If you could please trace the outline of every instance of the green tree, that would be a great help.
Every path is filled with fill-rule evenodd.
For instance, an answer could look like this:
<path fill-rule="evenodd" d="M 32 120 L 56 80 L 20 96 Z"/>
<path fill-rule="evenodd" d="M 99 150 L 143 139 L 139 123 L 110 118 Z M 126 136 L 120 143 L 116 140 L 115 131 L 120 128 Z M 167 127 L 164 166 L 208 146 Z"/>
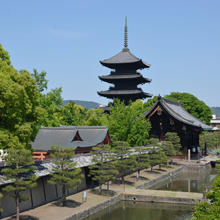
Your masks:
<path fill-rule="evenodd" d="M 51 152 L 51 156 L 54 160 L 52 162 L 54 165 L 53 169 L 51 173 L 51 177 L 49 181 L 47 181 L 51 184 L 57 184 L 61 186 L 62 190 L 62 194 L 61 201 L 62 205 L 65 205 L 66 199 L 66 192 L 68 188 L 73 189 L 74 189 L 81 183 L 83 176 L 80 168 L 76 168 L 77 163 L 72 161 L 72 159 L 74 155 L 74 149 L 70 147 L 64 147 L 52 146 L 51 148 L 53 152 L 52 154 Z"/>
<path fill-rule="evenodd" d="M 206 132 L 206 131 L 201 134 L 200 133 L 199 142 L 202 149 L 205 149 L 206 146 L 206 149 L 214 149 L 218 146 L 219 142 L 219 138 L 218 133 L 212 132 Z"/>
<path fill-rule="evenodd" d="M 47 81 L 46 77 L 46 74 L 48 74 L 44 71 L 43 71 L 40 73 L 38 73 L 37 69 L 33 69 L 33 73 L 31 75 L 35 80 L 36 81 L 36 85 L 39 91 L 42 92 L 45 90 L 47 90 L 48 79 Z"/>
<path fill-rule="evenodd" d="M 2 169 L 2 171 L 4 179 L 12 181 L 13 182 L 9 184 L 3 188 L 3 191 L 7 192 L 9 196 L 13 197 L 15 199 L 16 207 L 16 219 L 19 220 L 20 210 L 20 203 L 25 200 L 30 199 L 22 194 L 26 189 L 34 187 L 36 184 L 37 177 L 34 173 L 35 169 L 36 171 L 36 166 L 33 165 L 32 155 L 30 151 L 25 149 L 16 149 L 12 148 L 6 151 L 8 155 L 5 158 L 6 163 L 7 167 Z"/>
<path fill-rule="evenodd" d="M 108 124 L 108 114 L 105 114 L 103 109 L 88 109 L 86 112 L 86 116 L 85 125 L 92 126 L 103 126 Z"/>
<path fill-rule="evenodd" d="M 212 191 L 207 194 L 207 198 L 211 200 L 212 202 L 213 203 L 206 202 L 208 201 L 198 203 L 195 208 L 195 210 L 193 214 L 192 215 L 192 220 L 204 220 L 208 219 L 211 220 L 215 220 L 220 219 L 220 171 L 218 167 L 218 176 L 213 180 L 212 187 Z"/>
<path fill-rule="evenodd" d="M 54 127 L 59 126 L 62 124 L 61 119 L 61 114 L 63 106 L 63 99 L 61 95 L 62 91 L 62 88 L 55 88 L 57 89 L 53 89 L 49 92 L 41 96 L 41 105 L 44 110 L 45 110 L 42 122 L 43 127 L 44 126 L 49 126 Z"/>
<path fill-rule="evenodd" d="M 180 138 L 176 132 L 167 132 L 165 135 L 165 140 L 172 143 L 173 147 L 173 152 L 172 152 L 173 154 L 171 155 L 170 153 L 170 156 L 177 155 L 180 155 L 181 154 L 180 150 L 182 146 L 181 146 L 180 142 Z"/>
<path fill-rule="evenodd" d="M 22 143 L 26 148 L 30 147 L 30 143 L 35 137 L 42 119 L 44 112 L 40 105 L 40 93 L 37 88 L 35 84 L 35 80 L 31 77 L 30 73 L 25 70 L 18 71 L 10 65 L 10 60 L 7 52 L 0 46 L 0 77 L 1 81 L 0 92 L 0 146 L 1 149 L 9 148 L 15 144 L 13 143 Z"/>
<path fill-rule="evenodd" d="M 142 169 L 146 169 L 150 166 L 150 162 L 148 154 L 149 149 L 145 147 L 139 146 L 137 147 L 135 147 L 136 155 L 135 153 L 136 163 L 137 161 L 136 166 L 137 174 L 137 179 L 139 179 L 140 173 L 140 172 Z"/>
<path fill-rule="evenodd" d="M 82 106 L 78 105 L 77 106 L 74 102 L 70 101 L 68 104 L 63 107 L 60 113 L 60 119 L 62 124 L 65 125 L 76 125 L 74 126 L 80 125 L 84 125 L 85 123 L 85 110 Z"/>
<path fill-rule="evenodd" d="M 134 171 L 136 168 L 136 161 L 135 156 L 136 155 L 132 154 L 132 150 L 128 143 L 126 142 L 120 141 L 116 141 L 118 142 L 114 142 L 114 151 L 116 158 L 116 167 L 120 175 L 122 184 L 124 184 L 124 176 L 129 173 L 127 172 Z"/>
<path fill-rule="evenodd" d="M 107 126 L 108 126 L 111 138 L 115 141 L 124 141 L 129 142 L 130 146 L 145 145 L 147 142 L 147 140 L 149 136 L 150 124 L 151 123 L 147 122 L 143 116 L 144 109 L 143 104 L 141 100 L 137 100 L 136 102 L 130 102 L 130 104 L 126 106 L 125 107 L 124 103 L 117 99 L 115 99 L 113 104 L 110 105 L 110 113 L 108 122 Z"/>
<path fill-rule="evenodd" d="M 144 106 L 144 111 L 146 111 L 150 109 L 152 107 L 154 107 L 152 106 L 156 103 L 158 96 L 154 96 L 153 98 L 146 100 L 148 101 L 143 104 Z"/>
<path fill-rule="evenodd" d="M 4 62 L 8 65 L 10 65 L 11 64 L 10 57 L 7 51 L 5 50 L 4 49 L 0 43 L 0 60 Z"/>
<path fill-rule="evenodd" d="M 170 94 L 165 96 L 165 98 L 178 102 L 180 102 L 184 109 L 194 116 L 195 117 L 204 122 L 208 124 L 210 124 L 210 121 L 212 117 L 212 112 L 210 108 L 202 101 L 193 95 L 188 93 L 173 92 Z"/>
<path fill-rule="evenodd" d="M 166 156 L 170 157 L 174 155 L 176 155 L 176 151 L 172 142 L 170 141 L 162 141 L 161 144 L 162 151 L 166 154 Z"/>
<path fill-rule="evenodd" d="M 115 159 L 112 151 L 110 145 L 100 145 L 98 146 L 93 148 L 92 151 L 92 163 L 94 164 L 89 167 L 90 171 L 90 175 L 94 181 L 98 182 L 99 184 L 99 190 L 101 194 L 102 189 L 102 185 L 107 182 L 114 180 L 119 173 L 118 172 L 115 165 Z M 108 190 L 109 188 L 109 182 L 108 184 Z"/>
<path fill-rule="evenodd" d="M 154 166 L 159 165 L 159 169 L 160 168 L 162 164 L 163 165 L 167 164 L 168 158 L 163 148 L 163 144 L 159 142 L 159 139 L 155 138 L 151 138 L 149 141 L 149 145 L 150 147 L 148 152 L 149 158 L 151 169 L 152 172 Z"/>

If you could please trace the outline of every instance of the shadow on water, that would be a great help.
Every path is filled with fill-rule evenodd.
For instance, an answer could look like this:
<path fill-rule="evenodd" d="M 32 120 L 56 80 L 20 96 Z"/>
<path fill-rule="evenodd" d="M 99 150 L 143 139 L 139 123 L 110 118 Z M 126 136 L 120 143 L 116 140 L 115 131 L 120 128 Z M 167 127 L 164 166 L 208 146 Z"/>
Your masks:
<path fill-rule="evenodd" d="M 152 186 L 151 189 L 162 190 L 174 191 L 193 192 L 198 192 L 202 193 L 203 192 L 207 190 L 205 189 L 210 189 L 211 185 L 212 182 L 215 176 L 217 176 L 217 169 L 215 168 L 207 168 L 209 169 L 193 170 L 189 170 L 185 169 L 178 174 L 174 176 L 172 176 L 163 181 Z"/>
<path fill-rule="evenodd" d="M 191 217 L 192 210 L 193 212 L 192 206 L 182 205 L 169 204 L 161 203 L 136 202 L 129 201 L 122 201 L 118 203 L 99 212 L 83 220 L 171 220 L 169 219 L 176 220 L 184 220 Z"/>

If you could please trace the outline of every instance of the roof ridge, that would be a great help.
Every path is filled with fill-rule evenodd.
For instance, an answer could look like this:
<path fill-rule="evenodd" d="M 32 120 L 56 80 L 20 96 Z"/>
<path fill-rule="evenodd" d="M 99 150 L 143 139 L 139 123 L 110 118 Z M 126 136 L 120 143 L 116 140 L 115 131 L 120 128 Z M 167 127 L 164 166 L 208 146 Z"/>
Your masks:
<path fill-rule="evenodd" d="M 179 102 L 178 102 L 168 99 L 162 97 L 160 98 L 166 102 L 171 103 L 169 104 L 174 104 L 182 107 L 181 103 Z"/>
<path fill-rule="evenodd" d="M 107 129 L 107 127 L 105 126 L 67 126 L 51 127 L 44 127 L 44 126 L 39 129 L 57 130 L 63 130 L 61 129 L 65 130 L 72 129 L 77 129 L 75 130 L 80 129 L 105 129 L 103 128 Z"/>

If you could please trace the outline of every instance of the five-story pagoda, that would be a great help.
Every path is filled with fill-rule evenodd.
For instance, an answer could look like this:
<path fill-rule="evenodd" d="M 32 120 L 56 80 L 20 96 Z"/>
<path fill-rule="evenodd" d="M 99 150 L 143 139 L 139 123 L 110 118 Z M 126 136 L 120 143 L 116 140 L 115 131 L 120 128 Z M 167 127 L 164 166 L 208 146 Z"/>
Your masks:
<path fill-rule="evenodd" d="M 117 98 L 125 102 L 123 103 L 128 104 L 130 100 L 134 101 L 138 99 L 143 99 L 148 97 L 152 97 L 152 95 L 148 93 L 144 93 L 142 89 L 137 87 L 137 85 L 151 82 L 151 79 L 145 78 L 136 70 L 141 69 L 148 68 L 151 66 L 140 59 L 133 55 L 128 48 L 127 33 L 127 17 L 125 20 L 124 47 L 122 51 L 111 58 L 100 61 L 102 65 L 114 70 L 109 75 L 99 76 L 100 80 L 110 83 L 114 84 L 114 87 L 110 86 L 108 91 L 102 91 L 98 92 L 99 95 L 110 99 Z"/>

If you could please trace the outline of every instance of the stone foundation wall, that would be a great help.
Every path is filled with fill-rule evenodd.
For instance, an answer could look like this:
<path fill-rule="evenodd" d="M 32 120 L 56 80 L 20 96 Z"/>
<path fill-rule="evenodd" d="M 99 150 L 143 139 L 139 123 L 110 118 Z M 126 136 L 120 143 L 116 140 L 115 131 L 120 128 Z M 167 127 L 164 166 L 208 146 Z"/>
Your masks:
<path fill-rule="evenodd" d="M 198 199 L 184 198 L 166 197 L 157 196 L 139 195 L 128 194 L 124 194 L 122 200 L 132 201 L 141 202 L 148 202 L 163 203 L 167 203 L 184 204 L 190 204 L 194 205 L 196 203 L 202 201 Z"/>
<path fill-rule="evenodd" d="M 99 211 L 103 210 L 103 209 L 111 206 L 115 204 L 121 200 L 123 196 L 122 194 L 118 195 L 117 195 L 97 205 L 83 211 L 73 215 L 72 216 L 65 219 L 66 220 L 80 220 L 85 218 Z"/>
<path fill-rule="evenodd" d="M 172 176 L 174 176 L 183 170 L 183 169 L 182 165 L 181 167 L 175 170 L 161 176 L 155 179 L 149 181 L 143 184 L 136 187 L 137 189 L 140 188 L 138 189 L 144 188 L 146 189 L 151 187 L 156 184 L 169 178 Z"/>

